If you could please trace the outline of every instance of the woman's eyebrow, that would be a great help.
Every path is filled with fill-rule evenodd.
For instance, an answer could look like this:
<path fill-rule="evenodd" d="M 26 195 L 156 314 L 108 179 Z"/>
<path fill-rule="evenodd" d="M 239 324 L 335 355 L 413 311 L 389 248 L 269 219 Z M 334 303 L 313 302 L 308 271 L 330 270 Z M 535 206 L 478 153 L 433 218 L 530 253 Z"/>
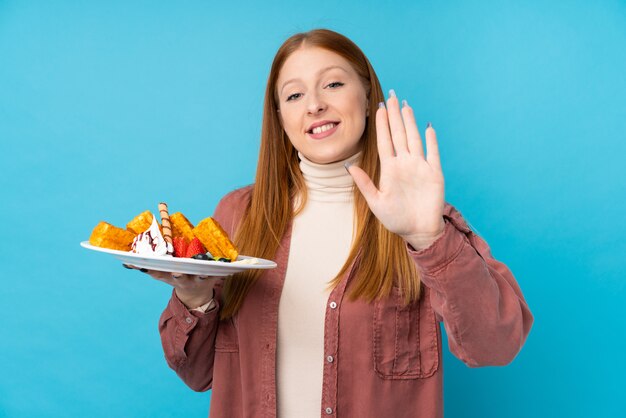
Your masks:
<path fill-rule="evenodd" d="M 342 67 L 338 65 L 334 65 L 323 68 L 319 72 L 318 70 L 317 76 L 318 76 L 332 69 L 333 69 L 337 68 L 342 70 L 347 73 L 348 73 L 348 71 Z M 282 87 L 281 88 L 281 93 L 282 95 L 282 91 L 287 84 L 301 80 L 298 78 L 293 78 L 283 83 Z"/>

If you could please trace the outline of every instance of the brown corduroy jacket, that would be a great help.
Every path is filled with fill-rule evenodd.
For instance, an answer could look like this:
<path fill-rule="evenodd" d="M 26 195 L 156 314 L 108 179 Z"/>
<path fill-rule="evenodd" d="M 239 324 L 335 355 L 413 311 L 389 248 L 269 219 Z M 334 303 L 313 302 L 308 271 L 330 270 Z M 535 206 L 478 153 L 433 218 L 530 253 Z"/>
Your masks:
<path fill-rule="evenodd" d="M 326 309 L 324 329 L 324 362 L 321 417 L 394 417 L 443 417 L 442 357 L 440 321 L 444 324 L 451 352 L 470 367 L 509 364 L 523 346 L 534 320 L 515 278 L 505 264 L 494 259 L 486 242 L 474 233 L 454 207 L 446 203 L 444 212 L 445 232 L 428 248 L 416 252 L 407 243 L 407 250 L 421 273 L 423 287 L 421 299 L 405 308 L 397 288 L 389 298 L 371 303 L 347 300 L 346 293 L 350 286 L 350 271 L 330 294 Z M 221 285 L 216 286 L 217 307 L 206 313 L 187 310 L 174 293 L 160 319 L 159 328 L 166 359 L 169 365 L 191 389 L 198 391 L 212 390 L 209 417 L 276 417 L 276 354 L 279 301 L 287 267 L 291 233 L 289 226 L 274 259 L 279 267 L 264 272 L 250 292 L 240 310 L 231 320 L 219 321 Z M 251 186 L 230 192 L 218 204 L 214 216 L 231 237 L 240 219 L 251 191 Z"/>

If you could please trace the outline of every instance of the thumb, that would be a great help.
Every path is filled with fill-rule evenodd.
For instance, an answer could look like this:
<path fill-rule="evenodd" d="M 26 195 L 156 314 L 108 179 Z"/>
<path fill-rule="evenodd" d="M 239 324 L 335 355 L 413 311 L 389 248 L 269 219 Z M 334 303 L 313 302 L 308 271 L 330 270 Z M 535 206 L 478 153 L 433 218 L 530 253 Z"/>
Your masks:
<path fill-rule="evenodd" d="M 378 190 L 366 172 L 359 167 L 354 165 L 346 165 L 346 169 L 353 179 L 355 183 L 370 206 L 372 201 L 375 200 L 378 193 Z"/>

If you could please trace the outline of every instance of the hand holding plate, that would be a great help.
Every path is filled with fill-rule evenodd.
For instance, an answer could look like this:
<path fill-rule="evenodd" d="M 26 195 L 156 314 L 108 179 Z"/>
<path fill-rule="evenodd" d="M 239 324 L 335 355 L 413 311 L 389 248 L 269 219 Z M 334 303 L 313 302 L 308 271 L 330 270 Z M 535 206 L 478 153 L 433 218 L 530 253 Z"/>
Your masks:
<path fill-rule="evenodd" d="M 215 284 L 224 277 L 202 276 L 171 272 L 166 272 L 141 268 L 132 265 L 122 264 L 126 268 L 139 270 L 155 279 L 166 283 L 174 287 L 177 296 L 180 300 L 187 308 L 192 309 L 203 305 L 211 300 L 214 294 L 213 289 Z"/>

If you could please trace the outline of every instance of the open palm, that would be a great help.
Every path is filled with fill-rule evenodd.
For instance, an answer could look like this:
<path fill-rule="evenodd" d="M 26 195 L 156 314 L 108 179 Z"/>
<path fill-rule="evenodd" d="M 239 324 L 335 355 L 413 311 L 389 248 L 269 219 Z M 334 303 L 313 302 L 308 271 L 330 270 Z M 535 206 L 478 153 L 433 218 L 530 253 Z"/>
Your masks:
<path fill-rule="evenodd" d="M 411 243 L 421 246 L 431 242 L 442 233 L 445 225 L 443 218 L 444 200 L 444 182 L 435 130 L 428 126 L 425 134 L 426 138 L 427 156 L 425 157 L 422 142 L 412 110 L 405 101 L 401 110 L 395 92 L 391 90 L 386 109 L 382 103 L 376 113 L 377 144 L 381 165 L 381 174 L 378 188 L 363 170 L 355 166 L 349 168 L 350 173 L 373 213 L 388 230 L 401 236 Z"/>

